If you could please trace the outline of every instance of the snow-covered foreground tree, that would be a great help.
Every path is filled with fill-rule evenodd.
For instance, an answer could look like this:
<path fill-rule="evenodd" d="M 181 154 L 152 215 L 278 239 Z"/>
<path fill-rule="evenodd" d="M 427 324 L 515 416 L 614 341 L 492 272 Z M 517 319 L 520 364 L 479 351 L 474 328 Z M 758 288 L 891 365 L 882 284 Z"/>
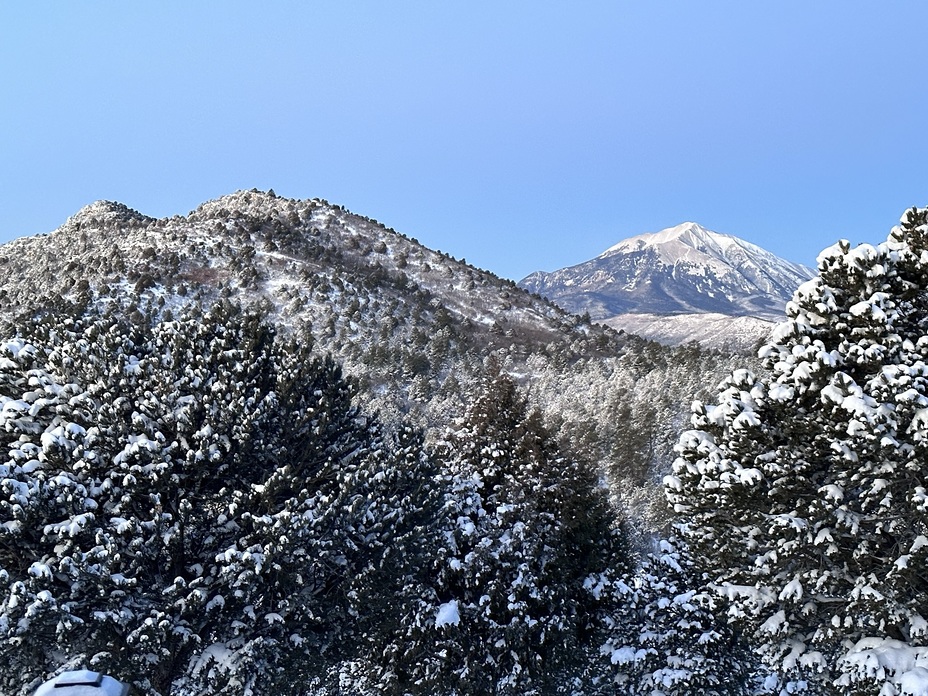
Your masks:
<path fill-rule="evenodd" d="M 406 644 L 409 652 L 404 669 L 405 688 L 417 694 L 541 694 L 570 693 L 570 684 L 601 663 L 597 653 L 603 639 L 604 615 L 614 608 L 604 603 L 595 588 L 628 567 L 629 560 L 622 531 L 591 466 L 564 456 L 536 410 L 531 412 L 511 377 L 494 373 L 460 425 L 449 437 L 444 455 L 451 486 L 445 505 L 445 527 L 434 551 L 435 563 L 429 602 L 423 603 L 423 616 Z"/>
<path fill-rule="evenodd" d="M 704 587 L 691 559 L 671 542 L 664 540 L 627 579 L 602 590 L 614 593 L 617 612 L 611 619 L 611 631 L 602 651 L 614 670 L 610 681 L 622 694 L 648 696 L 688 696 L 695 693 L 710 696 L 743 696 L 752 692 L 753 664 L 749 651 L 719 613 L 723 602 Z"/>
<path fill-rule="evenodd" d="M 181 318 L 135 315 L 127 322 L 119 306 L 70 319 L 58 315 L 23 326 L 19 336 L 0 343 L 0 660 L 4 665 L 0 689 L 7 694 L 27 693 L 50 671 L 68 664 L 94 667 L 133 683 L 144 693 L 281 693 L 319 673 L 322 659 L 335 660 L 361 641 L 371 642 L 384 615 L 372 598 L 402 584 L 402 568 L 382 578 L 387 550 L 415 546 L 410 530 L 422 529 L 413 516 L 428 507 L 413 497 L 429 489 L 418 439 L 405 435 L 386 445 L 375 423 L 352 406 L 352 390 L 332 361 L 311 356 L 304 344 L 281 340 L 265 322 L 226 303 L 204 315 L 190 307 Z M 403 462 L 407 474 L 390 469 L 393 460 Z M 409 476 L 426 476 L 413 487 Z"/>
<path fill-rule="evenodd" d="M 820 277 L 800 287 L 787 311 L 788 317 L 762 352 L 771 376 L 759 379 L 746 370 L 737 371 L 722 385 L 717 405 L 694 404 L 693 429 L 680 437 L 680 456 L 665 484 L 694 557 L 711 576 L 714 588 L 730 599 L 730 619 L 747 632 L 774 673 L 766 687 L 790 693 L 913 694 L 928 693 L 928 455 L 928 211 L 912 210 L 882 245 L 852 247 L 844 241 L 819 255 Z"/>

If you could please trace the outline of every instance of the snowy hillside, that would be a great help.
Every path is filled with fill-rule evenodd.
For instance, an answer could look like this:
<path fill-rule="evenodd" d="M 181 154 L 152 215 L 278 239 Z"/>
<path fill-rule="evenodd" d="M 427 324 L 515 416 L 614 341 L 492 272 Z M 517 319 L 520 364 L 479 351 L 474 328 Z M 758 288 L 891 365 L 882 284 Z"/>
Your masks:
<path fill-rule="evenodd" d="M 209 306 L 224 297 L 255 306 L 277 325 L 335 356 L 360 383 L 362 400 L 389 420 L 410 418 L 431 436 L 462 413 L 491 356 L 500 362 L 551 420 L 572 425 L 563 432 L 589 450 L 600 465 L 618 479 L 646 480 L 656 471 L 666 471 L 672 459 L 672 433 L 695 394 L 722 376 L 730 356 L 688 351 L 682 359 L 670 349 L 584 321 L 494 275 L 430 249 L 382 224 L 322 200 L 293 200 L 258 191 L 240 191 L 203 204 L 188 215 L 156 220 L 115 202 L 98 202 L 83 208 L 52 234 L 17 240 L 0 248 L 0 318 L 10 322 L 43 306 L 81 306 L 101 296 L 119 296 L 128 307 L 153 303 L 166 310 L 191 300 Z M 653 411 L 661 429 L 660 441 L 644 459 L 632 453 L 627 443 L 638 441 L 632 431 L 649 422 L 636 414 Z M 635 418 L 616 417 L 624 408 L 635 412 Z M 656 404 L 651 397 L 656 390 L 665 396 Z"/>
<path fill-rule="evenodd" d="M 629 584 L 619 581 L 668 520 L 659 477 L 670 470 L 676 438 L 693 398 L 705 398 L 740 358 L 691 346 L 671 348 L 586 321 L 502 279 L 432 250 L 376 222 L 320 200 L 292 200 L 250 190 L 205 203 L 187 215 L 155 220 L 115 202 L 85 206 L 53 233 L 0 246 L 0 453 L 0 581 L 0 625 L 22 626 L 39 610 L 25 643 L 19 635 L 0 635 L 0 656 L 9 667 L 0 692 L 20 696 L 68 659 L 119 674 L 151 696 L 243 692 L 228 685 L 247 683 L 256 696 L 292 692 L 296 682 L 306 694 L 434 695 L 560 693 L 562 684 L 626 678 L 601 649 L 605 640 L 627 640 L 610 627 L 637 623 L 612 618 L 632 609 Z M 113 642 L 129 649 L 107 654 Z"/>
<path fill-rule="evenodd" d="M 732 236 L 711 232 L 692 221 L 651 234 L 643 234 L 620 242 L 590 261 L 549 273 L 537 272 L 521 280 L 520 286 L 548 298 L 574 313 L 588 312 L 595 320 L 628 313 L 674 314 L 695 313 L 714 313 L 732 316 L 750 316 L 773 322 L 782 318 L 785 305 L 799 285 L 813 276 L 810 269 L 781 259 L 759 247 Z"/>
<path fill-rule="evenodd" d="M 760 342 L 769 336 L 776 324 L 762 319 L 744 316 L 734 317 L 722 314 L 706 313 L 663 315 L 640 313 L 626 313 L 603 319 L 602 323 L 615 329 L 638 335 L 668 346 L 675 346 L 695 342 L 707 348 L 748 354 L 754 351 Z"/>

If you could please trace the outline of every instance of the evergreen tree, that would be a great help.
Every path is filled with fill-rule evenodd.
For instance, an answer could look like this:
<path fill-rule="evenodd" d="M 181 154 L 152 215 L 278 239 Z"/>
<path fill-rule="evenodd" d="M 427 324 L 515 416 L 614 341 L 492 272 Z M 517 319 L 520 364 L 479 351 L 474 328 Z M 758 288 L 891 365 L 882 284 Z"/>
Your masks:
<path fill-rule="evenodd" d="M 844 241 L 819 255 L 819 277 L 800 287 L 787 309 L 788 317 L 761 352 L 770 376 L 759 378 L 747 370 L 736 371 L 722 386 L 716 406 L 693 404 L 693 429 L 680 437 L 680 456 L 665 486 L 693 553 L 719 590 L 731 599 L 730 618 L 749 632 L 776 677 L 768 680 L 768 687 L 816 693 L 892 694 L 925 688 L 923 664 L 928 664 L 928 583 L 922 570 L 928 557 L 928 366 L 928 227 L 925 210 L 912 210 L 882 245 L 852 247 Z"/>
<path fill-rule="evenodd" d="M 435 594 L 430 579 L 437 545 L 436 532 L 442 517 L 444 487 L 433 459 L 424 449 L 422 433 L 403 425 L 391 438 L 390 462 L 381 467 L 377 475 L 368 479 L 364 493 L 369 534 L 373 532 L 384 550 L 376 565 L 371 563 L 365 572 L 350 579 L 352 606 L 362 634 L 361 652 L 366 658 L 351 666 L 353 675 L 360 673 L 360 680 L 349 680 L 349 693 L 357 693 L 358 684 L 374 684 L 378 693 L 414 693 L 419 692 L 411 674 L 426 657 L 411 638 L 434 619 Z"/>
<path fill-rule="evenodd" d="M 694 570 L 692 559 L 672 541 L 662 540 L 658 551 L 649 555 L 637 570 L 622 581 L 602 589 L 616 593 L 619 612 L 613 619 L 610 636 L 603 648 L 603 653 L 614 667 L 613 683 L 622 693 L 652 696 L 686 696 L 697 693 L 709 696 L 739 696 L 751 693 L 753 670 L 750 654 L 720 613 L 725 605 L 703 586 L 702 579 Z"/>
<path fill-rule="evenodd" d="M 279 338 L 259 317 L 222 302 L 205 316 L 188 307 L 176 321 L 135 312 L 127 322 L 123 307 L 70 319 L 53 316 L 24 327 L 19 338 L 0 343 L 0 444 L 6 457 L 0 465 L 0 656 L 8 668 L 0 678 L 4 693 L 25 693 L 62 664 L 81 664 L 115 674 L 147 693 L 279 693 L 306 681 L 368 639 L 357 619 L 370 579 L 382 574 L 396 534 L 395 521 L 417 506 L 386 472 L 393 460 L 376 424 L 352 405 L 353 390 L 332 360 L 309 356 L 303 346 Z"/>
<path fill-rule="evenodd" d="M 420 663 L 410 671 L 417 693 L 475 694 L 561 694 L 592 658 L 602 639 L 602 607 L 591 587 L 605 574 L 624 567 L 628 560 L 615 515 L 590 466 L 565 457 L 542 423 L 540 413 L 529 408 L 510 377 L 496 373 L 473 404 L 460 428 L 451 433 L 445 449 L 450 488 L 445 505 L 446 524 L 443 543 L 436 553 L 433 605 L 424 605 L 425 617 L 412 639 Z"/>

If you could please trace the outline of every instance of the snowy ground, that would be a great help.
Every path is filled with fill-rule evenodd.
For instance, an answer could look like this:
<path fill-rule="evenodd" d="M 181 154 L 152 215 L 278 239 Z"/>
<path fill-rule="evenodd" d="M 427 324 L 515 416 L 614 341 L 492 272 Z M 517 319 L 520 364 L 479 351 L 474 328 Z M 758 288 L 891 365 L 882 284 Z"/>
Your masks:
<path fill-rule="evenodd" d="M 728 349 L 738 352 L 750 352 L 759 341 L 766 338 L 774 327 L 773 323 L 752 317 L 734 317 L 715 313 L 673 315 L 639 314 L 628 313 L 614 316 L 599 322 L 618 330 L 623 330 L 666 345 L 680 345 L 694 341 L 708 348 Z"/>

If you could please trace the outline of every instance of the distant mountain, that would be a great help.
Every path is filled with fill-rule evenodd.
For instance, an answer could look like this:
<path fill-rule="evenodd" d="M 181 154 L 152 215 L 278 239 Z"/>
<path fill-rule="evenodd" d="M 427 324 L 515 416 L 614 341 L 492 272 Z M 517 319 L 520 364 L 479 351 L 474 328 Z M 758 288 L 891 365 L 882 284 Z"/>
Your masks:
<path fill-rule="evenodd" d="M 782 259 L 758 246 L 732 236 L 709 231 L 692 221 L 656 233 L 640 235 L 620 242 L 592 260 L 550 273 L 536 272 L 521 281 L 520 286 L 551 300 L 568 311 L 580 314 L 586 312 L 594 319 L 601 320 L 627 313 L 667 315 L 709 313 L 776 321 L 782 318 L 785 305 L 799 285 L 813 277 L 812 269 Z"/>

